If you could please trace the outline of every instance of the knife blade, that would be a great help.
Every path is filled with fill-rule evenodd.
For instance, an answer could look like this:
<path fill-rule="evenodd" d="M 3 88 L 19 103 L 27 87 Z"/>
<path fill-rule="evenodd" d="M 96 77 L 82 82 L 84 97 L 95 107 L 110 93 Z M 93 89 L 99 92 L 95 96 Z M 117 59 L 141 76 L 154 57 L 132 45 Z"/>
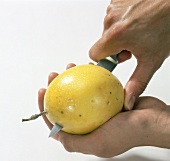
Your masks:
<path fill-rule="evenodd" d="M 49 133 L 49 137 L 52 137 L 53 136 L 60 131 L 63 127 L 59 125 L 58 125 L 56 122 L 51 130 L 50 135 Z"/>
<path fill-rule="evenodd" d="M 114 70 L 118 63 L 117 56 L 118 55 L 114 55 L 110 56 L 105 58 L 106 59 L 102 59 L 96 64 L 99 66 L 103 67 L 111 72 Z"/>

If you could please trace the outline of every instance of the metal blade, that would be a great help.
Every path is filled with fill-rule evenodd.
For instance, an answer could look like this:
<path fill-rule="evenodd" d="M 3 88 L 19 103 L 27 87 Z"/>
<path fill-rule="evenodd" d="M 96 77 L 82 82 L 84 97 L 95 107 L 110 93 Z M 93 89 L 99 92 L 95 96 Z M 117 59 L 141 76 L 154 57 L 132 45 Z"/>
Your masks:
<path fill-rule="evenodd" d="M 53 136 L 60 131 L 63 127 L 57 124 L 54 124 L 54 125 L 49 135 L 49 137 L 52 137 Z"/>
<path fill-rule="evenodd" d="M 98 63 L 97 65 L 102 67 L 110 71 L 111 73 L 117 65 L 118 64 L 117 55 L 113 55 L 113 56 L 108 57 L 104 59 L 101 59 Z"/>

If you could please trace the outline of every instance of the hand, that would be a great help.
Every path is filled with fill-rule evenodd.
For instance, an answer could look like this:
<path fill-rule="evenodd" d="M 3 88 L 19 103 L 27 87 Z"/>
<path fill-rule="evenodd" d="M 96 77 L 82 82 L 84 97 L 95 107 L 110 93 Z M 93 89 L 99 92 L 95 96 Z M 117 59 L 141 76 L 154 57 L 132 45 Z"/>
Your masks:
<path fill-rule="evenodd" d="M 107 9 L 107 14 L 104 21 L 104 29 L 102 37 L 93 46 L 90 51 L 90 56 L 93 60 L 98 61 L 101 59 L 114 54 L 119 53 L 118 58 L 120 62 L 124 61 L 130 57 L 130 53 L 133 53 L 137 60 L 137 66 L 133 74 L 127 83 L 125 89 L 125 109 L 130 110 L 133 106 L 136 98 L 143 92 L 153 75 L 158 69 L 166 58 L 169 56 L 170 52 L 170 4 L 168 0 L 157 0 L 153 1 L 147 0 L 126 0 L 122 1 L 118 0 L 112 0 L 110 4 Z"/>
<path fill-rule="evenodd" d="M 149 97 L 142 97 L 144 98 L 139 98 L 136 102 L 134 110 L 126 112 L 123 112 L 118 114 L 100 127 L 94 131 L 87 135 L 73 135 L 65 133 L 61 131 L 53 137 L 55 139 L 61 142 L 67 151 L 72 152 L 78 152 L 86 154 L 90 154 L 95 155 L 101 157 L 112 157 L 120 154 L 125 152 L 134 147 L 141 146 L 156 146 L 166 148 L 170 148 L 169 139 L 170 141 L 170 109 L 166 104 L 159 100 L 155 98 Z M 40 89 L 38 97 L 39 107 L 41 112 L 45 110 L 43 105 L 44 99 L 45 89 Z M 50 73 L 48 81 L 48 85 L 58 74 L 56 73 Z M 44 120 L 49 128 L 50 129 L 54 126 L 50 123 L 45 115 L 43 115 Z M 69 68 L 75 66 L 74 64 L 70 64 L 66 67 Z"/>

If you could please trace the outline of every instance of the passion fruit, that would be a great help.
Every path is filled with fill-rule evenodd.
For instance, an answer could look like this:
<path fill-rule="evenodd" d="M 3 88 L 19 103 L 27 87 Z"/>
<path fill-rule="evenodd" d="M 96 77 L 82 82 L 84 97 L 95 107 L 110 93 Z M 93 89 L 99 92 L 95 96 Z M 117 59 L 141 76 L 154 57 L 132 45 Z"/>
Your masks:
<path fill-rule="evenodd" d="M 124 101 L 124 92 L 123 87 L 119 80 L 109 71 L 102 67 L 95 65 L 87 64 L 89 65 L 82 65 L 70 68 L 61 74 L 56 77 L 50 84 L 46 91 L 44 98 L 44 107 L 45 113 L 50 122 L 53 124 L 57 123 L 59 125 L 63 127 L 62 131 L 73 134 L 86 134 L 94 130 L 103 124 L 122 110 L 123 105 Z"/>

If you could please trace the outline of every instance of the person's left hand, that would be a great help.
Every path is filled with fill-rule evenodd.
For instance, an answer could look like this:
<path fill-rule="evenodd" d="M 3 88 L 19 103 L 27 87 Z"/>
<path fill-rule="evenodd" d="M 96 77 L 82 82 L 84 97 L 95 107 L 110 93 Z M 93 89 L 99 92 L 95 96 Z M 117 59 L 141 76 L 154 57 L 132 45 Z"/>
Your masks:
<path fill-rule="evenodd" d="M 120 154 L 125 152 L 134 147 L 141 146 L 147 146 L 145 145 L 164 147 L 168 146 L 168 143 L 162 139 L 168 139 L 160 134 L 163 130 L 165 132 L 167 116 L 166 111 L 166 104 L 159 100 L 155 98 L 149 97 L 143 97 L 138 99 L 135 105 L 134 110 L 119 113 L 107 122 L 89 134 L 85 135 L 74 135 L 66 133 L 61 131 L 55 134 L 53 138 L 61 142 L 67 151 L 72 152 L 78 152 L 86 154 L 90 154 L 95 155 L 101 157 L 112 157 Z M 38 100 L 39 104 L 39 108 L 41 112 L 44 110 L 44 99 L 45 89 L 40 89 L 39 91 Z M 48 81 L 48 85 L 58 74 L 56 73 L 50 73 Z M 45 115 L 42 116 L 50 130 L 53 126 L 49 121 Z M 69 68 L 75 66 L 74 64 L 70 64 L 66 67 Z"/>

